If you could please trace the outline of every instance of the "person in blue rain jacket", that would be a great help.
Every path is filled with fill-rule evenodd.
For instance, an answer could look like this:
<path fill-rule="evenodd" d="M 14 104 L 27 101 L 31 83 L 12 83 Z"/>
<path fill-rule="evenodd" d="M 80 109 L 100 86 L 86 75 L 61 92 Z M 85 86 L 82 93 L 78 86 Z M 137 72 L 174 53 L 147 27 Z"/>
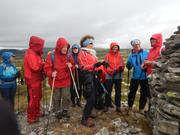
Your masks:
<path fill-rule="evenodd" d="M 139 109 L 140 113 L 144 113 L 144 108 L 147 101 L 148 87 L 148 82 L 146 72 L 142 65 L 147 58 L 148 54 L 148 52 L 142 49 L 140 45 L 140 41 L 139 39 L 135 39 L 131 41 L 131 44 L 133 48 L 130 54 L 129 54 L 126 66 L 128 70 L 129 70 L 133 69 L 132 74 L 129 90 L 128 97 L 128 103 L 129 111 L 131 111 L 133 106 L 137 90 L 139 85 L 141 86 L 140 93 Z"/>
<path fill-rule="evenodd" d="M 13 109 L 14 109 L 14 104 L 16 92 L 17 85 L 16 83 L 16 79 L 19 75 L 20 77 L 20 72 L 19 72 L 14 64 L 11 63 L 13 62 L 15 55 L 11 52 L 3 52 L 2 54 L 2 58 L 3 62 L 0 65 L 0 92 L 3 99 L 8 102 Z"/>

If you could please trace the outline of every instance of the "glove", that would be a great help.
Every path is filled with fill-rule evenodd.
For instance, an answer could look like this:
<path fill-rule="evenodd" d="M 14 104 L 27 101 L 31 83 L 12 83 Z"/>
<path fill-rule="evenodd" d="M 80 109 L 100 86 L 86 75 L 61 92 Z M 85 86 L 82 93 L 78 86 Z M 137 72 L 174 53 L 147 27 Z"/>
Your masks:
<path fill-rule="evenodd" d="M 102 69 L 98 70 L 98 74 L 102 74 L 104 72 L 101 70 Z"/>
<path fill-rule="evenodd" d="M 103 61 L 101 64 L 105 67 L 106 67 L 106 68 L 110 66 L 108 62 Z"/>
<path fill-rule="evenodd" d="M 21 72 L 19 71 L 15 74 L 15 78 L 20 78 L 21 76 Z"/>
<path fill-rule="evenodd" d="M 96 68 L 101 66 L 102 65 L 101 62 L 98 62 L 94 64 L 95 69 Z"/>
<path fill-rule="evenodd" d="M 121 66 L 119 69 L 119 72 L 123 72 L 124 70 Z"/>
<path fill-rule="evenodd" d="M 21 85 L 24 85 L 24 80 L 25 79 L 21 78 Z"/>

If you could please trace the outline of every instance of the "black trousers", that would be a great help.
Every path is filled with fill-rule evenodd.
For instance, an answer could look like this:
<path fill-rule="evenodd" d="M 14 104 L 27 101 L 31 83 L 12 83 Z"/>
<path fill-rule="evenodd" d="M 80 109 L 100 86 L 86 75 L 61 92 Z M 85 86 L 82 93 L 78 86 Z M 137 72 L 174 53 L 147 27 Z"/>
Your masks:
<path fill-rule="evenodd" d="M 86 102 L 83 112 L 83 117 L 81 118 L 87 120 L 89 117 L 94 106 L 95 106 L 96 98 L 96 91 L 94 85 L 94 77 L 93 73 L 89 72 L 86 72 L 86 70 L 83 74 L 83 82 L 84 88 L 83 95 L 87 101 Z"/>
<path fill-rule="evenodd" d="M 71 100 L 73 104 L 74 104 L 80 101 L 81 99 L 82 87 L 83 89 L 82 82 L 82 78 L 81 73 L 78 69 L 74 74 L 74 77 L 77 88 L 77 91 L 79 96 L 79 100 L 78 100 L 76 91 L 75 90 L 74 84 L 73 83 L 71 79 L 71 86 L 70 90 L 71 94 Z"/>
<path fill-rule="evenodd" d="M 105 106 L 108 107 L 110 106 L 112 101 L 111 96 L 113 84 L 115 84 L 115 103 L 116 107 L 120 107 L 121 105 L 121 81 L 123 80 L 119 79 L 108 79 L 106 84 L 107 88 L 108 94 L 106 94 L 105 102 Z"/>
<path fill-rule="evenodd" d="M 130 86 L 129 91 L 130 89 L 128 96 L 128 106 L 131 107 L 133 106 L 137 90 L 139 85 L 140 85 L 141 89 L 140 87 L 140 96 L 139 105 L 139 109 L 144 109 L 145 105 L 146 105 L 148 93 L 149 91 L 148 84 L 148 80 L 141 80 L 135 79 L 131 79 Z"/>

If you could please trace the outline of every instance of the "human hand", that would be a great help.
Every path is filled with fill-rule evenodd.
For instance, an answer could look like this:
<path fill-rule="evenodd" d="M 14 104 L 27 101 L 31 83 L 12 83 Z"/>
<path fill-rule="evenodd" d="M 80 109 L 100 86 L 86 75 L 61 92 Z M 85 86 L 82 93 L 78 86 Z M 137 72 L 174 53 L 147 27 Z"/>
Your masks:
<path fill-rule="evenodd" d="M 70 68 L 72 67 L 72 64 L 69 62 L 67 63 L 66 63 L 69 69 Z"/>
<path fill-rule="evenodd" d="M 53 71 L 55 72 L 52 72 L 52 77 L 55 78 L 57 74 L 57 71 Z"/>

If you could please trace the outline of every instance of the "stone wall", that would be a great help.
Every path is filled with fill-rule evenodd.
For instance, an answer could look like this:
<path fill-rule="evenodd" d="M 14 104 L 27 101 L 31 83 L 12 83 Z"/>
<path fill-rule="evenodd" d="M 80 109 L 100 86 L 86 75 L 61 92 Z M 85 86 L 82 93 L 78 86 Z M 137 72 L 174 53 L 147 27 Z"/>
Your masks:
<path fill-rule="evenodd" d="M 156 135 L 164 135 L 162 134 L 171 135 L 179 135 L 180 133 L 180 27 L 179 25 L 178 30 L 179 31 L 174 32 L 174 34 L 164 42 L 165 47 L 165 51 L 162 52 L 162 56 L 161 57 L 154 66 L 153 73 L 149 80 L 150 86 L 150 88 L 152 95 L 150 113 L 149 115 L 153 129 L 153 134 Z"/>

